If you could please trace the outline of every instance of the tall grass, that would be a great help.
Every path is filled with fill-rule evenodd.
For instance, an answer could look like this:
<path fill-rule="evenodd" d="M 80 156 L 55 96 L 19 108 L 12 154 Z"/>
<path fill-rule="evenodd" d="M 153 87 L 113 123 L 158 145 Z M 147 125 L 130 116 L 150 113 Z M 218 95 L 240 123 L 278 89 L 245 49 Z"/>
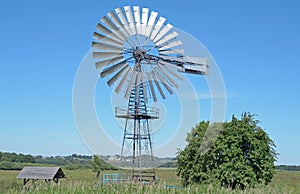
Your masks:
<path fill-rule="evenodd" d="M 280 194 L 285 193 L 299 193 L 300 179 L 300 173 L 286 172 L 278 171 L 272 183 L 267 186 L 261 185 L 255 188 L 247 189 L 243 191 L 237 190 L 232 190 L 212 185 L 192 185 L 187 187 L 175 188 L 166 188 L 165 185 L 180 185 L 180 179 L 175 174 L 175 170 L 160 170 L 156 173 L 160 179 L 156 185 L 147 185 L 130 183 L 116 184 L 105 184 L 107 185 L 98 184 L 99 180 L 96 176 L 96 174 L 89 170 L 75 170 L 73 171 L 64 171 L 68 178 L 64 180 L 60 180 L 59 184 L 52 183 L 48 185 L 46 182 L 42 181 L 29 182 L 24 188 L 22 185 L 22 180 L 14 178 L 17 176 L 18 172 L 14 171 L 0 171 L 0 193 L 30 193 L 34 194 L 43 193 L 48 194 L 53 193 L 62 194 L 66 193 L 70 194 L 83 193 L 126 193 L 130 194 L 133 193 L 175 193 L 182 194 L 195 193 L 221 193 L 246 194 L 251 193 L 255 194 L 260 193 Z"/>

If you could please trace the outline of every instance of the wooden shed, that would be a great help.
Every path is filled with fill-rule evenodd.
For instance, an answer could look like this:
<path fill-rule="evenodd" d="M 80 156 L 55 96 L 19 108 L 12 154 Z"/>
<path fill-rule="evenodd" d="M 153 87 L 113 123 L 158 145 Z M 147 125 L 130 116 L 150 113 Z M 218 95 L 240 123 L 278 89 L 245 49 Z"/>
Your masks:
<path fill-rule="evenodd" d="M 64 173 L 60 167 L 24 167 L 17 177 L 16 178 L 24 180 L 23 185 L 27 185 L 25 184 L 30 180 L 44 180 L 48 183 L 52 182 L 50 181 L 52 180 L 57 183 L 60 178 L 66 178 L 65 174 Z"/>

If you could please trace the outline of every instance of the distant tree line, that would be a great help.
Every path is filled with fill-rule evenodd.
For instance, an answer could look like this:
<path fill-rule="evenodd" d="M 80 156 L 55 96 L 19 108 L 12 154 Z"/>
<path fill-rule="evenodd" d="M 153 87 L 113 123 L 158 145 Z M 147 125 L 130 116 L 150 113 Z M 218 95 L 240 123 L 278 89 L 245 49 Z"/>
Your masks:
<path fill-rule="evenodd" d="M 10 153 L 4 152 L 0 152 L 0 170 L 16 170 L 21 169 L 25 166 L 35 166 L 35 160 L 33 156 L 28 154 L 26 155 L 22 154 Z"/>
<path fill-rule="evenodd" d="M 92 156 L 88 156 L 82 155 L 73 154 L 69 156 L 50 156 L 44 157 L 40 155 L 36 156 L 35 155 L 35 159 L 36 163 L 45 164 L 52 164 L 60 166 L 62 166 L 70 164 L 89 164 L 92 158 Z"/>
<path fill-rule="evenodd" d="M 0 170 L 19 170 L 23 168 L 25 166 L 60 166 L 64 168 L 65 169 L 71 170 L 76 169 L 95 169 L 94 162 L 92 161 L 93 157 L 94 156 L 90 156 L 73 154 L 69 156 L 40 156 L 42 155 L 34 156 L 27 154 L 28 155 L 14 153 L 0 152 Z M 104 166 L 100 168 L 104 170 L 109 169 L 116 169 L 115 167 L 111 165 L 104 162 L 101 164 Z"/>
<path fill-rule="evenodd" d="M 35 163 L 35 160 L 33 156 L 28 154 L 27 155 L 21 154 L 12 153 L 0 152 L 0 162 L 7 162 L 24 163 Z"/>
<path fill-rule="evenodd" d="M 275 167 L 277 168 L 275 169 L 279 170 L 283 170 L 296 171 L 300 171 L 300 166 L 294 165 L 279 165 Z"/>

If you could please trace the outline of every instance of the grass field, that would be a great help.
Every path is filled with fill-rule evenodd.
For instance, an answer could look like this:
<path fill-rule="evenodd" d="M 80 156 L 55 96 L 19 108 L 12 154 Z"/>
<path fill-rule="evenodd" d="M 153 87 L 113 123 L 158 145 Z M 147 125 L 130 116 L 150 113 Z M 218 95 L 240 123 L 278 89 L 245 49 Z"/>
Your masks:
<path fill-rule="evenodd" d="M 158 184 L 154 185 L 124 184 L 107 184 L 102 187 L 100 179 L 96 177 L 96 173 L 89 170 L 64 170 L 64 171 L 68 179 L 61 180 L 57 186 L 54 182 L 50 186 L 44 181 L 29 182 L 25 187 L 22 186 L 23 180 L 17 179 L 15 178 L 20 171 L 0 171 L 0 193 L 75 193 L 148 193 L 273 193 L 300 193 L 300 172 L 288 171 L 276 171 L 276 173 L 271 184 L 267 186 L 259 186 L 253 189 L 242 191 L 233 191 L 229 189 L 216 187 L 211 185 L 195 185 L 183 188 L 175 188 L 169 189 L 165 188 L 165 185 L 180 185 L 180 178 L 176 176 L 174 169 L 157 169 L 157 175 L 159 179 Z M 117 173 L 117 171 L 107 171 L 106 173 Z"/>

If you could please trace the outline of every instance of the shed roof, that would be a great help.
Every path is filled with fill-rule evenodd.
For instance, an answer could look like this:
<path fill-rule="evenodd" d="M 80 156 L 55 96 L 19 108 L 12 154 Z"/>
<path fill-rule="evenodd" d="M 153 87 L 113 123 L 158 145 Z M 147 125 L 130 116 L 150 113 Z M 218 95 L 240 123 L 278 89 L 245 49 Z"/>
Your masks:
<path fill-rule="evenodd" d="M 24 167 L 17 177 L 15 178 L 30 179 L 46 179 L 63 178 L 67 178 L 60 167 Z"/>

